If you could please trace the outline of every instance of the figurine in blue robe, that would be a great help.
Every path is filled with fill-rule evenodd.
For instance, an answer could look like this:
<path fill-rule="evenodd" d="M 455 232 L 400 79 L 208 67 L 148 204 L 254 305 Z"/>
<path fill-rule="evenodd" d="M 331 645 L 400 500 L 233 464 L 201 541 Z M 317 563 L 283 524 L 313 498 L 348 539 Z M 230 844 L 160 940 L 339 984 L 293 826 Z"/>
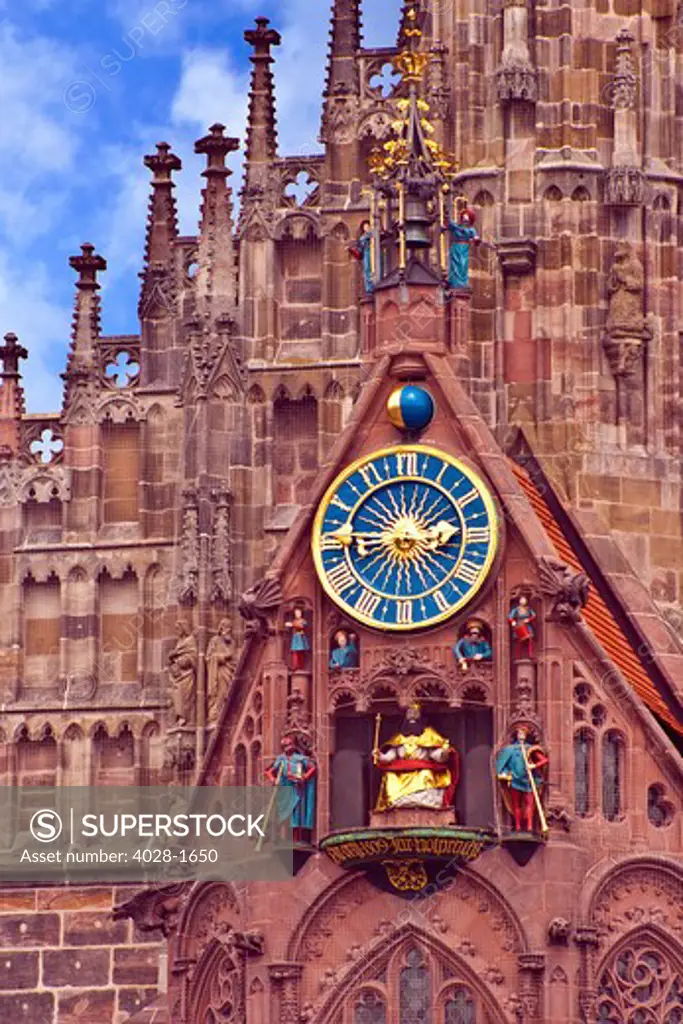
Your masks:
<path fill-rule="evenodd" d="M 294 735 L 288 734 L 282 737 L 282 753 L 276 757 L 266 772 L 267 779 L 274 785 L 280 786 L 286 799 L 278 802 L 278 815 L 280 823 L 290 821 L 293 831 L 293 842 L 310 842 L 315 820 L 316 781 L 315 777 L 317 769 L 315 761 L 311 756 L 300 752 Z"/>
<path fill-rule="evenodd" d="M 450 222 L 449 229 L 451 240 L 449 256 L 449 272 L 448 277 L 449 285 L 454 289 L 466 289 L 470 287 L 470 245 L 480 237 L 474 225 L 476 217 L 471 209 L 467 208 L 461 211 L 458 222 Z"/>

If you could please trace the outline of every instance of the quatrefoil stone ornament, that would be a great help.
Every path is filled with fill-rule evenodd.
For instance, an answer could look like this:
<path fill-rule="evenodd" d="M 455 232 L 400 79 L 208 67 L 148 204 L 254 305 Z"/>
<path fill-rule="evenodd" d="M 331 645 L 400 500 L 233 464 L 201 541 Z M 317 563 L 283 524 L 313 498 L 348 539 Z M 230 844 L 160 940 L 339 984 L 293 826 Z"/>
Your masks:
<path fill-rule="evenodd" d="M 52 428 L 46 428 L 42 432 L 39 438 L 30 443 L 30 449 L 36 460 L 46 465 L 51 463 L 63 450 L 64 444 L 62 439 L 55 436 Z"/>
<path fill-rule="evenodd" d="M 302 170 L 297 174 L 296 178 L 288 183 L 285 188 L 284 194 L 287 199 L 293 200 L 299 207 L 303 206 L 311 199 L 317 188 L 317 181 L 306 171 Z"/>
<path fill-rule="evenodd" d="M 138 375 L 139 371 L 139 365 L 128 352 L 122 351 L 117 356 L 115 360 L 108 364 L 105 371 L 108 379 L 118 388 L 124 388 L 130 385 Z"/>

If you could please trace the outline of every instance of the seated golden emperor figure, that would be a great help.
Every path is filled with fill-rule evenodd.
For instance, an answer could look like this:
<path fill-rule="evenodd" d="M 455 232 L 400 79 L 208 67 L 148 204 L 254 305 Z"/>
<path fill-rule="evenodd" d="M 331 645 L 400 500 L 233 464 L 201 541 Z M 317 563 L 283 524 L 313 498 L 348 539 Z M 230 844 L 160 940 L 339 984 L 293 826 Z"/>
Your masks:
<path fill-rule="evenodd" d="M 458 760 L 457 753 L 448 740 L 424 722 L 419 703 L 408 709 L 400 732 L 379 748 L 373 751 L 373 761 L 382 773 L 380 788 L 375 812 L 382 812 L 400 808 L 440 810 L 452 807 L 455 790 L 458 779 Z"/>

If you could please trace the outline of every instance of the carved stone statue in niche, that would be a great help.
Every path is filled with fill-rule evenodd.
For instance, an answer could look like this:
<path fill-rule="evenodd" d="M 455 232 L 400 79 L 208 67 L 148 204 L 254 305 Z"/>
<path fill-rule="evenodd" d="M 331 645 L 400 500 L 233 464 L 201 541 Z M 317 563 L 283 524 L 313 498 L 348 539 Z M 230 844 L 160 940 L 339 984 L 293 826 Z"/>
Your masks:
<path fill-rule="evenodd" d="M 186 622 L 178 621 L 175 628 L 177 638 L 176 643 L 168 658 L 168 668 L 171 685 L 171 698 L 178 725 L 194 725 L 196 721 L 196 677 L 198 657 L 196 637 Z"/>
<path fill-rule="evenodd" d="M 620 242 L 617 246 L 607 285 L 610 301 L 607 326 L 610 331 L 615 329 L 640 332 L 644 327 L 643 298 L 645 280 L 643 265 L 635 253 L 632 245 L 627 242 Z"/>
<path fill-rule="evenodd" d="M 227 692 L 234 675 L 235 666 L 234 647 L 231 622 L 227 619 L 223 619 L 219 624 L 217 634 L 210 640 L 207 650 L 208 683 L 207 690 L 207 713 L 208 721 L 212 723 L 217 720 L 221 704 Z"/>
<path fill-rule="evenodd" d="M 630 242 L 620 242 L 617 246 L 612 267 L 607 282 L 607 289 L 609 297 L 609 312 L 606 326 L 605 347 L 613 374 L 617 377 L 634 375 L 640 360 L 643 342 L 651 333 L 644 315 L 644 294 L 645 278 L 643 265 Z"/>

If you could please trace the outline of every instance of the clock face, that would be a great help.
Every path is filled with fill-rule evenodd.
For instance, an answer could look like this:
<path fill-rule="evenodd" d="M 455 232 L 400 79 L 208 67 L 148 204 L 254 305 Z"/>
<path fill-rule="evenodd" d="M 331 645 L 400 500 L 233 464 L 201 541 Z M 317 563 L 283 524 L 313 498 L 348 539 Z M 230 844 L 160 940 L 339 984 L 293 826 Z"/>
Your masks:
<path fill-rule="evenodd" d="M 465 606 L 483 586 L 497 551 L 498 533 L 495 505 L 487 486 L 467 465 L 436 449 L 419 445 L 401 445 L 371 453 L 347 468 L 330 487 L 320 505 L 314 525 L 312 543 L 315 565 L 324 590 L 344 612 L 369 626 L 395 632 L 429 627 L 446 619 Z"/>

